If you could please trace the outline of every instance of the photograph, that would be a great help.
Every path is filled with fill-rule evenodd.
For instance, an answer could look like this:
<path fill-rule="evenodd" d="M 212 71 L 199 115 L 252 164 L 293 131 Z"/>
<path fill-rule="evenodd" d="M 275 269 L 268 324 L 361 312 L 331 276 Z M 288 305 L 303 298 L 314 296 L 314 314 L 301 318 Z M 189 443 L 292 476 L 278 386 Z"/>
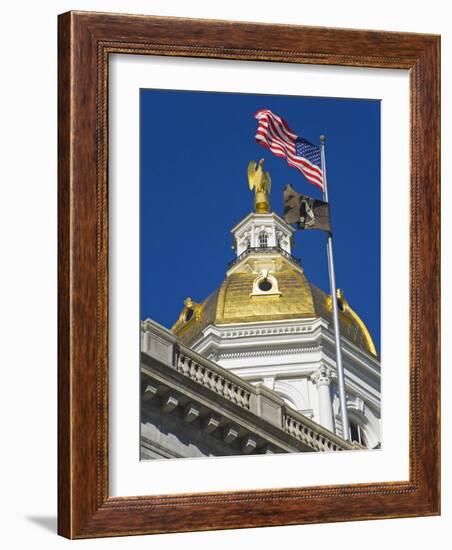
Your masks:
<path fill-rule="evenodd" d="M 381 189 L 381 102 L 375 99 L 253 94 L 142 88 L 140 92 L 140 423 L 139 451 L 141 460 L 338 451 L 377 451 L 385 446 L 381 426 Z"/>

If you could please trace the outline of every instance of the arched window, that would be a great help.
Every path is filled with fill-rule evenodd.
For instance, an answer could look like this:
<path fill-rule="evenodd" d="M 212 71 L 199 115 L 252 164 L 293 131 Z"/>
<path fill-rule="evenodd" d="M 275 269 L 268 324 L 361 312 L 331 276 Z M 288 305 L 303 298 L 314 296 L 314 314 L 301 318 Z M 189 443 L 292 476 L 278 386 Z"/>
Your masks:
<path fill-rule="evenodd" d="M 268 246 L 268 237 L 266 232 L 264 231 L 259 234 L 259 247 L 262 248 L 267 248 Z"/>
<path fill-rule="evenodd" d="M 363 429 L 361 425 L 354 421 L 350 421 L 349 426 L 350 434 L 350 438 L 352 442 L 356 442 L 364 446 L 367 446 L 367 443 L 365 434 Z"/>
<path fill-rule="evenodd" d="M 285 401 L 287 405 L 294 409 L 298 411 L 308 411 L 308 404 L 302 391 L 298 388 L 294 387 L 290 381 L 279 380 L 275 380 L 274 384 L 272 389 Z"/>

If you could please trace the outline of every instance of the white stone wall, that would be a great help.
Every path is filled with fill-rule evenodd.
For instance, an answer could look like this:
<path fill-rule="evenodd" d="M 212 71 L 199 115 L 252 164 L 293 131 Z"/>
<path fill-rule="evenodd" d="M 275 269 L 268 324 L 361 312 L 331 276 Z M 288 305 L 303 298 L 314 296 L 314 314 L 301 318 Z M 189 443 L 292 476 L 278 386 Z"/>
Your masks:
<path fill-rule="evenodd" d="M 271 321 L 259 323 L 243 323 L 207 327 L 202 338 L 194 346 L 195 350 L 251 383 L 263 383 L 280 394 L 289 405 L 337 434 L 342 435 L 341 420 L 337 395 L 334 336 L 324 320 L 318 318 L 287 321 Z M 351 420 L 360 426 L 368 446 L 372 448 L 380 444 L 380 367 L 378 359 L 355 345 L 344 340 L 343 351 L 347 396 L 347 406 Z"/>

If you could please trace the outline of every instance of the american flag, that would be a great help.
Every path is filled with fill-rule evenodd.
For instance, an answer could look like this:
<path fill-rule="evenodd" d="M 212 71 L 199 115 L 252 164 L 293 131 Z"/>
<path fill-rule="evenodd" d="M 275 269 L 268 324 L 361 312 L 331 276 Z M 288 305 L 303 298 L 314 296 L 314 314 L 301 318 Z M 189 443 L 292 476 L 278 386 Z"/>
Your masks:
<path fill-rule="evenodd" d="M 276 155 L 286 159 L 289 165 L 294 167 L 301 171 L 308 181 L 323 190 L 323 175 L 321 167 L 321 157 L 320 148 L 315 146 L 305 139 L 297 135 L 292 132 L 284 119 L 278 116 L 268 109 L 261 109 L 255 113 L 255 117 L 259 122 L 255 138 L 258 143 L 272 151 Z"/>

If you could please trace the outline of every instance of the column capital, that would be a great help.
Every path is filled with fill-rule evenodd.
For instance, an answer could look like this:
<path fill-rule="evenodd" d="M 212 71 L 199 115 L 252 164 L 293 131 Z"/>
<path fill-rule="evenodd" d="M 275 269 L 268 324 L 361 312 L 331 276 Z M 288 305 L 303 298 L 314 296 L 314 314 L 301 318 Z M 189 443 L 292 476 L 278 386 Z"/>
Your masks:
<path fill-rule="evenodd" d="M 332 369 L 324 365 L 319 366 L 311 375 L 311 379 L 317 387 L 325 385 L 329 385 L 333 377 L 334 373 Z"/>

